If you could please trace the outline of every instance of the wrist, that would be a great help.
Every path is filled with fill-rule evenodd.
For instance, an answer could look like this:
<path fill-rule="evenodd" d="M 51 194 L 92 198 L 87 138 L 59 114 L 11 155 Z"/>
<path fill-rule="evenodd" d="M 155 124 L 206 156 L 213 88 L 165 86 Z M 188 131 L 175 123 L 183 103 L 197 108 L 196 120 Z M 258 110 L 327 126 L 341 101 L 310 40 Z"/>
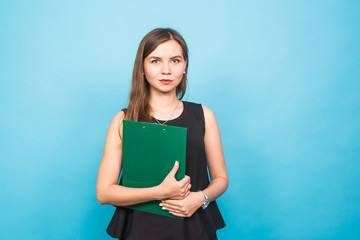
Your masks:
<path fill-rule="evenodd" d="M 197 208 L 201 208 L 202 205 L 204 201 L 204 197 L 202 193 L 199 191 L 198 192 L 194 192 L 197 196 L 196 200 L 197 198 L 196 204 L 197 202 Z"/>
<path fill-rule="evenodd" d="M 156 186 L 151 189 L 150 190 L 150 194 L 154 196 L 155 200 L 161 200 L 165 199 L 165 195 L 163 193 L 162 189 L 160 185 L 159 185 L 157 186 Z"/>
<path fill-rule="evenodd" d="M 208 206 L 210 202 L 210 200 L 207 195 L 204 191 L 200 191 L 200 192 L 203 196 L 203 200 L 204 198 L 202 205 L 200 206 L 204 209 L 206 209 Z"/>

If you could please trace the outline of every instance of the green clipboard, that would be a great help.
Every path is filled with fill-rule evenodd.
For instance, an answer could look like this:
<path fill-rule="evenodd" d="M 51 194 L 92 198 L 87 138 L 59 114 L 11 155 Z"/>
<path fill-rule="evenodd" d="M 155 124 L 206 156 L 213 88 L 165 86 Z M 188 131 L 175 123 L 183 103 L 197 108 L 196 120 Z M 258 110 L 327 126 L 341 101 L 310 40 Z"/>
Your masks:
<path fill-rule="evenodd" d="M 182 179 L 185 175 L 186 153 L 186 148 L 187 128 L 132 121 L 127 120 L 123 120 L 122 180 L 122 185 L 127 187 L 140 188 L 152 187 L 160 184 L 174 166 L 176 160 L 179 162 L 179 168 L 175 176 L 178 181 Z M 160 201 L 152 201 L 125 207 L 132 209 L 174 218 L 183 219 L 169 213 L 168 211 L 162 209 L 159 205 Z"/>

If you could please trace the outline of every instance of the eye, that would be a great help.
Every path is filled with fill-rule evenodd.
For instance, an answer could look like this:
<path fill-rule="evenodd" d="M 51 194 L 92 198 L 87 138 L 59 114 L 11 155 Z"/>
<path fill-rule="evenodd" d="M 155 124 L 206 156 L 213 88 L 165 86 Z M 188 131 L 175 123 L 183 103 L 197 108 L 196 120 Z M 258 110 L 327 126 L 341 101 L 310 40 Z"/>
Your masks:
<path fill-rule="evenodd" d="M 178 59 L 173 59 L 172 62 L 175 63 L 179 63 L 181 61 Z"/>
<path fill-rule="evenodd" d="M 152 63 L 158 63 L 160 61 L 156 59 L 155 59 L 150 62 Z"/>

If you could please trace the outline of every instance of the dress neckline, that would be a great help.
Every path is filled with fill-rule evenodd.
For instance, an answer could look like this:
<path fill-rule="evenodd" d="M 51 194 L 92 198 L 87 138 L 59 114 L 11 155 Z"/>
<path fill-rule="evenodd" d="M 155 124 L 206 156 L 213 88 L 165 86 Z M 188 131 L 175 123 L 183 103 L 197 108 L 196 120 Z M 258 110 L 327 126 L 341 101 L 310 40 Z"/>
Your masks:
<path fill-rule="evenodd" d="M 166 123 L 174 121 L 178 119 L 183 116 L 183 115 L 185 111 L 185 107 L 186 105 L 184 101 L 180 101 L 183 103 L 183 109 L 181 113 L 178 117 L 168 120 L 164 120 L 158 119 L 157 120 L 162 123 L 162 122 L 166 122 Z M 152 116 L 151 117 L 154 122 L 156 122 L 155 118 Z"/>

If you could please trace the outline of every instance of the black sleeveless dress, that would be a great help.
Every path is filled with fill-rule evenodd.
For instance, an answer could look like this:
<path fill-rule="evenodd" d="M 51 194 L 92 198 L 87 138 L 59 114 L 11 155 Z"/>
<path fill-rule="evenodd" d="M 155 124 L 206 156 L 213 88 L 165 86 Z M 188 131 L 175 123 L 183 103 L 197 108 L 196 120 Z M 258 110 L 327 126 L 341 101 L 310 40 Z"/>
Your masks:
<path fill-rule="evenodd" d="M 121 207 L 117 207 L 107 229 L 107 233 L 111 236 L 123 240 L 185 240 L 212 240 L 217 239 L 216 230 L 224 227 L 225 224 L 216 202 L 212 201 L 206 209 L 199 208 L 191 217 L 182 220 L 134 210 Z M 187 128 L 186 161 L 186 168 L 185 172 L 191 179 L 191 191 L 199 191 L 205 189 L 209 183 L 209 178 L 207 170 L 207 165 L 204 140 L 205 128 L 204 114 L 201 104 L 192 103 L 183 101 L 183 111 L 179 117 L 168 121 L 166 125 L 178 126 Z M 156 119 L 153 119 L 154 124 Z"/>

